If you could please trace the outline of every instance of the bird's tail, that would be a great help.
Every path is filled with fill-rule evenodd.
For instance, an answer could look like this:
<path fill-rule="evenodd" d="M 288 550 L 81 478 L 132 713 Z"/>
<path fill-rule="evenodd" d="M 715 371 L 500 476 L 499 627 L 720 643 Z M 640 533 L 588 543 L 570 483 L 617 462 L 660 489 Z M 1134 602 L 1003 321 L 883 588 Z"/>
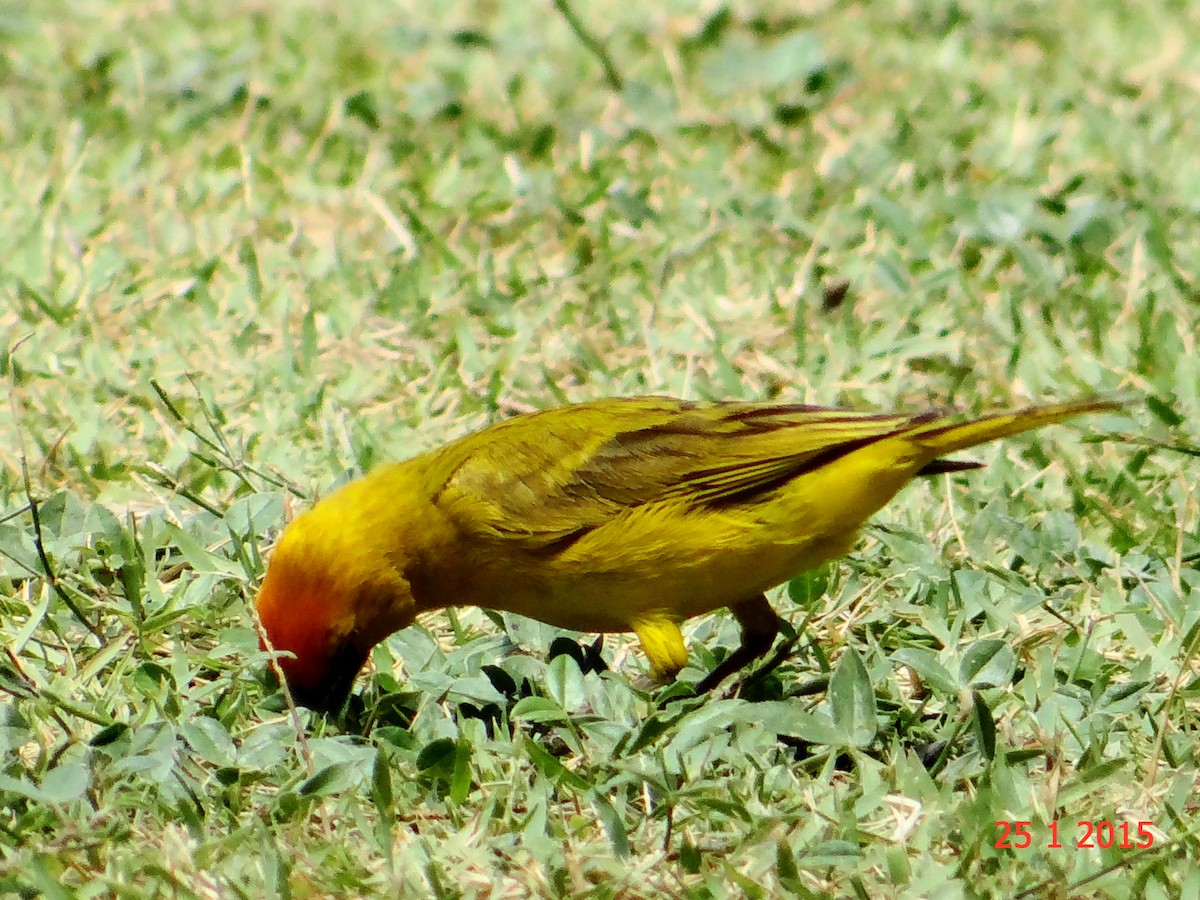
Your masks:
<path fill-rule="evenodd" d="M 905 435 L 918 446 L 928 451 L 931 460 L 984 443 L 1024 432 L 1088 413 L 1119 410 L 1123 404 L 1117 400 L 1105 398 L 1091 398 L 1048 405 L 1034 406 L 949 425 L 942 420 L 916 427 Z M 933 462 L 922 472 L 929 474 L 940 471 L 953 471 L 971 464 L 946 461 L 939 463 Z"/>

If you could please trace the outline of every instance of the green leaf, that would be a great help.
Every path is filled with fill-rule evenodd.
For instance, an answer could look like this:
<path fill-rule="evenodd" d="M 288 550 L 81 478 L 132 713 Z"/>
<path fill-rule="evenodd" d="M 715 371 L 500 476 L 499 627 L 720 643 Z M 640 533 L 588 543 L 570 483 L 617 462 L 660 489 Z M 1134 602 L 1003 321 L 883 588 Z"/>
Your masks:
<path fill-rule="evenodd" d="M 258 254 L 251 239 L 247 237 L 242 240 L 238 248 L 238 258 L 245 271 L 247 286 L 247 291 L 256 308 L 262 308 L 262 300 L 263 282 Z"/>
<path fill-rule="evenodd" d="M 823 597 L 828 588 L 832 568 L 829 564 L 805 572 L 791 579 L 787 584 L 787 592 L 790 600 L 805 609 L 811 608 Z"/>
<path fill-rule="evenodd" d="M 471 760 L 472 751 L 471 746 L 466 740 L 461 739 L 456 742 L 454 758 L 454 769 L 451 777 L 449 794 L 451 801 L 457 804 L 461 804 L 465 802 L 469 794 L 472 783 Z"/>
<path fill-rule="evenodd" d="M 117 722 L 101 728 L 89 741 L 89 745 L 93 747 L 103 747 L 115 742 L 117 740 L 129 730 L 129 726 L 123 722 Z"/>
<path fill-rule="evenodd" d="M 580 791 L 586 791 L 592 787 L 591 783 L 566 767 L 532 738 L 526 737 L 524 743 L 525 748 L 531 760 L 540 772 L 555 784 L 563 784 Z"/>
<path fill-rule="evenodd" d="M 834 669 L 829 684 L 829 702 L 834 724 L 841 734 L 843 741 L 853 746 L 864 747 L 874 739 L 877 731 L 875 696 L 869 675 L 858 652 L 847 645 Z"/>
<path fill-rule="evenodd" d="M 781 882 L 787 884 L 798 880 L 799 874 L 795 858 L 788 844 L 783 840 L 777 840 L 776 845 L 776 870 Z"/>
<path fill-rule="evenodd" d="M 1132 710 L 1136 704 L 1130 702 L 1146 691 L 1155 682 L 1148 680 L 1135 680 L 1110 686 L 1103 693 L 1096 704 L 1110 713 L 1116 712 L 1111 708 L 1118 705 L 1125 709 Z"/>
<path fill-rule="evenodd" d="M 483 675 L 476 675 L 454 679 L 448 693 L 457 699 L 470 701 L 477 704 L 483 704 L 492 703 L 501 704 L 505 703 L 506 698 L 496 690 L 490 679 Z"/>
<path fill-rule="evenodd" d="M 599 789 L 595 789 L 591 795 L 592 803 L 609 837 L 612 850 L 617 857 L 624 859 L 630 855 L 630 847 L 623 820 L 608 800 L 600 794 Z"/>
<path fill-rule="evenodd" d="M 910 667 L 925 684 L 941 694 L 957 694 L 958 684 L 953 677 L 938 660 L 937 654 L 927 648 L 913 647 L 902 647 L 891 654 L 891 658 L 894 662 Z"/>
<path fill-rule="evenodd" d="M 18 779 L 0 773 L 0 794 L 5 793 L 14 794 L 38 802 L 52 802 L 50 797 L 39 787 L 22 779 Z"/>
<path fill-rule="evenodd" d="M 418 769 L 427 770 L 438 768 L 444 768 L 449 771 L 454 762 L 456 751 L 456 742 L 449 738 L 442 738 L 430 742 L 423 747 L 417 757 L 416 764 Z"/>
<path fill-rule="evenodd" d="M 577 662 L 570 655 L 562 654 L 552 659 L 547 666 L 545 683 L 548 696 L 566 710 L 577 709 L 587 695 L 583 683 L 584 677 Z"/>
<path fill-rule="evenodd" d="M 996 753 L 996 736 L 994 719 L 985 699 L 979 691 L 973 691 L 973 723 L 982 753 L 989 760 L 994 760 Z"/>
<path fill-rule="evenodd" d="M 679 855 L 680 864 L 684 871 L 690 874 L 694 874 L 699 873 L 703 858 L 700 848 L 685 838 L 680 846 Z"/>
<path fill-rule="evenodd" d="M 1066 782 L 1060 791 L 1059 796 L 1060 803 L 1067 804 L 1077 803 L 1093 791 L 1102 790 L 1104 781 L 1124 775 L 1126 783 L 1134 776 L 1128 771 L 1131 761 L 1123 757 L 1117 757 L 1076 772 L 1073 778 Z"/>
<path fill-rule="evenodd" d="M 83 796 L 91 781 L 91 776 L 88 767 L 81 763 L 64 763 L 48 771 L 42 779 L 41 788 L 48 802 L 63 803 L 77 800 Z"/>
<path fill-rule="evenodd" d="M 832 867 L 842 867 L 862 858 L 863 854 L 862 850 L 852 842 L 834 839 L 825 841 L 814 845 L 798 857 L 797 862 L 798 866 L 807 869 Z"/>
<path fill-rule="evenodd" d="M 180 727 L 180 732 L 184 739 L 201 758 L 215 765 L 224 766 L 232 765 L 236 762 L 237 752 L 236 745 L 222 724 L 211 716 L 201 715 L 190 721 L 183 723 Z"/>
<path fill-rule="evenodd" d="M 1015 670 L 1016 662 L 1015 655 L 1006 642 L 998 639 L 983 639 L 972 644 L 964 655 L 960 664 L 960 685 L 974 689 L 1005 686 L 1009 683 Z"/>
<path fill-rule="evenodd" d="M 134 682 L 143 693 L 148 696 L 156 696 L 164 685 L 170 689 L 175 687 L 174 680 L 169 670 L 154 662 L 145 662 L 134 672 Z"/>
<path fill-rule="evenodd" d="M 373 94 L 367 91 L 360 91 L 345 99 L 344 109 L 347 116 L 362 121 L 371 131 L 378 131 L 381 126 L 377 104 Z"/>
<path fill-rule="evenodd" d="M 790 702 L 780 701 L 767 701 L 755 703 L 740 702 L 728 717 L 730 723 L 744 722 L 767 726 L 774 734 L 783 735 L 826 746 L 837 746 L 849 743 L 847 734 L 827 715 L 820 711 L 810 712 Z M 720 727 L 719 720 L 713 722 L 708 730 L 710 734 L 716 727 Z"/>
<path fill-rule="evenodd" d="M 634 737 L 622 751 L 628 755 L 634 755 L 640 752 L 646 747 L 656 742 L 658 738 L 668 731 L 682 718 L 678 715 L 668 717 L 661 714 L 653 714 L 644 719 Z"/>
<path fill-rule="evenodd" d="M 391 764 L 387 753 L 381 751 L 377 755 L 372 771 L 371 792 L 371 798 L 380 814 L 384 816 L 392 815 L 394 800 L 391 778 Z"/>
<path fill-rule="evenodd" d="M 772 42 L 759 42 L 740 35 L 730 37 L 708 55 L 701 69 L 703 77 L 712 93 L 726 96 L 744 90 L 775 88 L 804 81 L 826 65 L 826 58 L 819 40 L 811 32 L 798 32 Z"/>
<path fill-rule="evenodd" d="M 551 699 L 536 696 L 523 698 L 513 706 L 510 716 L 514 721 L 521 720 L 537 723 L 562 723 L 570 721 L 570 716 L 560 705 Z"/>
<path fill-rule="evenodd" d="M 354 775 L 352 767 L 345 763 L 333 763 L 323 768 L 301 785 L 297 792 L 299 796 L 305 797 L 333 795 L 345 790 L 354 784 Z"/>
<path fill-rule="evenodd" d="M 239 579 L 245 576 L 239 566 L 229 559 L 218 555 L 208 550 L 188 532 L 172 524 L 168 524 L 166 528 L 171 541 L 195 573 L 221 575 Z"/>
<path fill-rule="evenodd" d="M 1147 396 L 1145 401 L 1151 412 L 1161 421 L 1169 427 L 1178 427 L 1186 421 L 1185 417 L 1176 412 L 1168 400 L 1153 394 Z"/>

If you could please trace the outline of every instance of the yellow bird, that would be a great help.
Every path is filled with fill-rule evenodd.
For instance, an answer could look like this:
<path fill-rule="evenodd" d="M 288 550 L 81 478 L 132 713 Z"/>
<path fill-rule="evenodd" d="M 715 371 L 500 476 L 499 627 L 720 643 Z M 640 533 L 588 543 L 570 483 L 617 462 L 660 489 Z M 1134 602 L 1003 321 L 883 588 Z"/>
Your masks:
<path fill-rule="evenodd" d="M 743 644 L 699 684 L 706 691 L 771 648 L 779 623 L 763 592 L 848 551 L 861 525 L 914 477 L 980 467 L 941 456 L 1086 413 L 1119 408 L 1113 400 L 1089 399 L 958 421 L 936 414 L 867 414 L 811 406 L 739 402 L 704 405 L 660 396 L 587 402 L 514 417 L 405 462 L 383 465 L 330 495 L 289 523 L 274 551 L 257 598 L 258 616 L 278 659 L 295 700 L 318 710 L 339 710 L 372 646 L 427 611 L 466 604 L 514 612 L 560 627 L 583 631 L 636 633 L 658 679 L 672 679 L 688 661 L 680 622 L 728 606 L 743 630 Z"/>

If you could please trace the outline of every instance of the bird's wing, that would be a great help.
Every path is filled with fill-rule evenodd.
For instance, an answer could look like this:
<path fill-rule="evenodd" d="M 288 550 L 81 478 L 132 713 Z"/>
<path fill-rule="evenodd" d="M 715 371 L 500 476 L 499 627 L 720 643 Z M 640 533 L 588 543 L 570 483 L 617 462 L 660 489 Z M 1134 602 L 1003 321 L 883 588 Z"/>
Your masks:
<path fill-rule="evenodd" d="M 809 406 L 732 403 L 702 406 L 667 398 L 635 398 L 564 407 L 506 422 L 459 442 L 448 455 L 437 502 L 459 526 L 479 536 L 515 540 L 533 549 L 579 536 L 629 509 L 649 504 L 676 503 L 698 507 L 746 502 L 858 447 L 931 420 L 932 416 L 871 415 Z"/>

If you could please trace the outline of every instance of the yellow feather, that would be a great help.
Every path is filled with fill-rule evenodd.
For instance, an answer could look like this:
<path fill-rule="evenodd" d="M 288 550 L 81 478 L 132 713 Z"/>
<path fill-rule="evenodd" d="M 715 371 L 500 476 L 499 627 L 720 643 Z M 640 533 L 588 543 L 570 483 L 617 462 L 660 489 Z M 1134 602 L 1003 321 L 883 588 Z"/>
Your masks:
<path fill-rule="evenodd" d="M 283 665 L 294 693 L 314 707 L 339 706 L 370 647 L 426 610 L 465 604 L 507 610 L 578 631 L 636 631 L 657 674 L 671 678 L 687 661 L 679 622 L 727 606 L 743 626 L 746 644 L 701 684 L 706 689 L 770 646 L 777 622 L 761 593 L 791 577 L 847 552 L 862 524 L 916 475 L 962 467 L 938 461 L 947 454 L 1086 413 L 1119 408 L 1112 400 L 1082 400 L 957 422 L 935 415 L 875 415 L 793 405 L 736 403 L 701 406 L 667 397 L 601 400 L 513 418 L 406 462 L 386 465 L 335 492 L 290 524 L 273 555 L 257 601 L 260 617 L 275 648 L 292 652 Z"/>

